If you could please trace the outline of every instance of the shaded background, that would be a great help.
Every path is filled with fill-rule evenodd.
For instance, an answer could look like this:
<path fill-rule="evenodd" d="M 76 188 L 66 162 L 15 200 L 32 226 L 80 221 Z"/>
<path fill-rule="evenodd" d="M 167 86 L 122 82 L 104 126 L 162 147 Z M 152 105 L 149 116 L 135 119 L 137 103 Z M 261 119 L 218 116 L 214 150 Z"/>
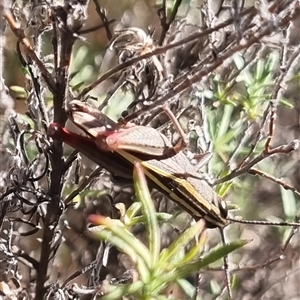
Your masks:
<path fill-rule="evenodd" d="M 239 57 L 227 61 L 182 93 L 171 107 L 174 113 L 186 108 L 179 121 L 187 133 L 189 121 L 194 120 L 196 124 L 203 127 L 207 118 L 210 125 L 219 126 L 230 104 L 232 111 L 226 134 L 233 128 L 233 139 L 217 140 L 211 137 L 213 147 L 206 141 L 207 149 L 212 150 L 215 155 L 205 170 L 215 177 L 225 176 L 224 168 L 230 168 L 241 159 L 253 140 L 254 133 L 240 150 L 238 157 L 231 161 L 234 151 L 242 140 L 247 129 L 253 128 L 255 134 L 274 89 L 280 88 L 280 100 L 284 99 L 289 105 L 279 105 L 276 112 L 276 126 L 271 145 L 275 147 L 299 138 L 300 103 L 298 98 L 299 84 L 299 69 L 297 64 L 292 70 L 286 68 L 286 59 L 299 52 L 299 38 L 297 32 L 299 16 L 283 28 L 274 28 L 274 32 L 240 52 Z M 226 229 L 228 241 L 238 238 L 253 239 L 251 243 L 230 256 L 231 269 L 241 268 L 235 272 L 234 299 L 300 299 L 300 264 L 299 233 L 295 233 L 282 256 L 281 248 L 289 237 L 291 229 L 280 227 L 233 224 Z M 59 221 L 62 231 L 57 243 L 57 250 L 48 271 L 48 283 L 57 288 L 72 274 L 92 262 L 101 244 L 86 234 L 86 216 L 91 213 L 112 214 L 111 206 L 106 205 L 110 201 L 117 203 L 122 202 L 128 207 L 133 199 L 132 186 L 112 183 L 110 175 L 104 172 L 99 179 L 95 179 L 75 200 L 76 205 L 64 208 Z M 8 100 L 2 102 L 1 111 L 1 175 L 1 191 L 3 195 L 10 184 L 12 167 L 22 169 L 18 164 L 16 150 L 12 137 L 11 123 L 7 121 L 14 111 L 18 114 L 17 120 L 21 129 L 33 124 L 24 115 L 28 108 L 27 103 L 31 87 L 28 73 L 22 69 L 16 50 L 16 37 L 6 25 L 3 42 L 3 72 L 4 84 L 9 90 Z M 292 220 L 299 212 L 299 194 L 287 193 L 277 183 L 265 178 L 245 173 L 233 180 L 224 199 L 240 208 L 235 214 L 245 219 L 260 220 Z M 34 234 L 20 234 L 31 231 L 31 227 L 19 221 L 13 223 L 13 249 L 4 253 L 2 270 L 11 269 L 1 275 L 2 290 L 8 299 L 19 296 L 23 293 L 25 298 L 39 299 L 35 293 L 34 284 L 36 273 L 27 261 L 29 256 L 39 261 L 43 224 L 40 220 L 42 207 L 29 217 L 32 223 L 42 224 Z M 106 30 L 102 28 L 90 33 L 81 35 L 74 45 L 70 67 L 72 91 L 76 94 L 118 63 L 118 57 L 122 51 L 122 41 L 112 50 L 108 50 L 109 42 Z M 243 29 L 239 34 L 238 27 L 244 28 L 246 21 L 204 38 L 169 51 L 158 57 L 165 69 L 164 82 L 172 81 L 197 71 L 207 57 L 222 55 L 215 49 L 228 49 L 235 44 L 226 44 L 226 40 L 232 39 L 242 43 Z M 109 26 L 112 34 L 123 28 L 137 27 L 150 34 L 154 45 L 158 46 L 162 30 L 158 12 L 163 3 L 152 1 L 99 1 L 101 8 L 105 10 L 107 19 L 115 21 Z M 175 19 L 166 35 L 164 44 L 176 41 L 221 22 L 232 16 L 232 2 L 182 1 Z M 299 191 L 300 174 L 299 149 L 287 155 L 281 154 L 265 159 L 258 168 L 283 180 Z M 224 285 L 224 275 L 221 262 L 211 270 L 202 270 L 199 283 L 199 299 L 215 299 Z M 34 36 L 34 30 L 42 25 L 33 19 L 38 15 L 47 23 L 47 7 L 31 15 L 32 3 L 11 2 L 17 21 L 22 25 L 28 38 Z M 258 29 L 293 8 L 289 1 L 262 1 L 256 17 Z M 117 92 L 104 111 L 116 120 L 138 94 L 130 87 Z M 101 280 L 107 276 L 116 277 L 132 267 L 130 260 L 114 249 L 107 270 L 99 271 Z M 1 237 L 6 248 L 9 229 L 9 220 L 28 219 L 19 209 L 21 205 L 13 197 L 1 199 L 13 203 L 4 217 Z M 167 246 L 177 234 L 175 229 L 182 230 L 190 218 L 182 214 L 171 223 L 162 225 L 163 246 Z M 258 89 L 261 94 L 257 94 L 247 86 L 247 73 L 258 79 L 259 58 L 270 76 Z M 51 40 L 54 32 L 48 31 L 42 35 L 41 56 L 45 65 L 53 63 Z M 100 103 L 118 80 L 120 72 L 99 86 L 90 93 Z M 87 18 L 81 31 L 102 23 L 96 11 L 95 2 L 90 2 L 86 13 Z M 175 205 L 154 190 L 152 195 L 158 210 L 173 212 Z M 74 178 L 75 168 L 74 164 L 68 174 L 62 193 L 63 200 L 78 186 Z M 153 120 L 154 112 L 136 122 L 158 127 L 166 122 L 164 116 Z M 80 179 L 89 174 L 96 166 L 83 157 L 81 161 Z M 155 91 L 149 102 L 154 103 L 156 96 L 166 92 L 161 88 L 162 83 L 155 77 L 151 86 Z M 43 98 L 51 121 L 52 115 L 52 94 L 46 89 Z M 219 231 L 209 229 L 209 248 L 220 243 Z M 234 66 L 239 58 L 243 60 L 247 71 L 240 79 Z M 91 274 L 87 272 L 73 280 L 79 285 L 87 285 Z M 143 227 L 136 227 L 133 233 L 145 240 Z M 27 151 L 32 160 L 37 151 L 27 143 Z M 174 289 L 166 294 L 178 299 L 185 297 L 182 293 L 176 294 Z M 198 107 L 204 97 L 206 112 L 199 112 Z M 255 103 L 252 118 L 248 116 L 251 109 L 245 105 L 249 99 L 249 105 Z M 268 121 L 261 131 L 263 139 L 268 133 Z M 284 82 L 277 83 L 276 79 L 290 71 Z M 39 188 L 47 189 L 47 180 L 40 180 Z M 274 68 L 265 67 L 272 54 Z M 172 11 L 175 2 L 167 1 L 168 12 Z M 231 81 L 235 85 L 230 91 L 224 92 Z M 129 115 L 140 107 L 138 103 L 129 111 Z M 67 157 L 72 150 L 65 146 L 64 152 Z M 252 1 L 246 1 L 245 8 L 253 6 Z M 192 273 L 190 280 L 194 285 L 195 279 Z M 263 99 L 258 103 L 254 101 L 255 97 Z M 12 253 L 13 257 L 9 261 L 7 253 Z M 45 162 L 41 157 L 41 170 Z M 260 80 L 265 80 L 267 76 L 261 75 Z M 17 273 L 23 277 L 15 279 Z M 224 294 L 219 299 L 227 299 Z M 264 139 L 258 150 L 262 148 Z M 239 118 L 244 121 L 239 124 Z"/>

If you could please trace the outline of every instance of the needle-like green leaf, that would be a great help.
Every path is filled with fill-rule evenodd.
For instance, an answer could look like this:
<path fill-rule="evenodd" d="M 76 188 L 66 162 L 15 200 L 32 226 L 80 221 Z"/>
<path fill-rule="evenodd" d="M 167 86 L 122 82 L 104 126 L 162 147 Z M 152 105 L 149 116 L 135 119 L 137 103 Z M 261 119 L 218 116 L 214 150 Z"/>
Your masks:
<path fill-rule="evenodd" d="M 90 215 L 88 218 L 89 221 L 95 224 L 103 226 L 103 229 L 95 231 L 96 230 L 91 229 L 96 236 L 101 239 L 109 242 L 114 245 L 125 253 L 137 264 L 137 268 L 141 277 L 144 282 L 147 282 L 149 278 L 149 271 L 152 264 L 151 259 L 150 253 L 146 246 L 136 238 L 123 226 L 118 225 L 121 222 L 114 222 L 116 221 L 102 216 L 94 215 Z"/>
<path fill-rule="evenodd" d="M 158 259 L 160 250 L 160 235 L 157 218 L 156 217 L 156 213 L 153 201 L 152 201 L 148 187 L 146 178 L 140 163 L 135 163 L 133 176 L 134 180 L 134 184 L 136 195 L 138 199 L 142 204 L 142 209 L 144 217 L 145 215 L 146 220 L 145 224 L 148 231 L 149 237 L 149 246 L 151 255 L 151 259 L 152 267 L 155 265 Z"/>
<path fill-rule="evenodd" d="M 205 223 L 202 219 L 196 223 L 186 230 L 185 229 L 184 234 L 181 234 L 164 252 L 160 257 L 160 258 L 159 262 L 163 264 L 167 264 L 165 263 L 171 264 L 176 257 L 180 250 L 185 247 L 190 243 L 192 239 L 197 238 L 203 231 L 205 227 Z"/>
<path fill-rule="evenodd" d="M 114 289 L 105 295 L 101 297 L 101 300 L 110 300 L 123 299 L 121 298 L 127 295 L 134 295 L 134 294 L 139 292 L 144 286 L 144 282 L 140 281 L 137 281 L 131 284 L 125 285 L 112 286 L 109 288 Z"/>
<path fill-rule="evenodd" d="M 199 260 L 195 262 L 187 264 L 183 266 L 177 266 L 168 272 L 165 272 L 163 279 L 164 283 L 173 282 L 178 278 L 183 278 L 188 275 L 198 271 L 212 263 L 222 258 L 232 252 L 246 245 L 250 241 L 246 240 L 238 240 L 212 250 L 206 255 Z M 158 277 L 156 284 L 157 289 L 161 288 L 162 282 Z"/>

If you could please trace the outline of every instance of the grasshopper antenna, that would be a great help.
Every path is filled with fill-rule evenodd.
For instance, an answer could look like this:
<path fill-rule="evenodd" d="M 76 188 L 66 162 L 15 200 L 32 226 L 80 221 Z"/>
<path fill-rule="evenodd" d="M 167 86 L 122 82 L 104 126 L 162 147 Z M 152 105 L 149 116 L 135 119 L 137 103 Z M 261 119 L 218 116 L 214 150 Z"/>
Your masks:
<path fill-rule="evenodd" d="M 299 217 L 297 217 L 295 218 L 295 222 L 273 222 L 269 221 L 253 220 L 246 220 L 235 218 L 227 218 L 229 217 L 225 218 L 231 223 L 238 223 L 255 225 L 259 225 L 278 226 L 283 226 L 296 227 L 300 227 L 300 222 L 298 222 Z"/>

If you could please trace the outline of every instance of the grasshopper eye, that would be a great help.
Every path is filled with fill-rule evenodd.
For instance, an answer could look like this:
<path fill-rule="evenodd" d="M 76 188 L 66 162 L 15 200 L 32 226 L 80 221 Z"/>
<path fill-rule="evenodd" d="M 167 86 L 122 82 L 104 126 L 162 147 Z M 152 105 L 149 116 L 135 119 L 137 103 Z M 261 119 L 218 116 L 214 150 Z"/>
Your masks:
<path fill-rule="evenodd" d="M 82 104 L 81 102 L 77 100 L 74 100 L 70 102 L 68 106 L 68 111 L 77 111 L 82 110 Z"/>
<path fill-rule="evenodd" d="M 50 137 L 55 137 L 59 135 L 59 131 L 61 130 L 60 126 L 56 123 L 51 123 L 48 128 L 47 131 L 47 135 Z"/>
<path fill-rule="evenodd" d="M 225 218 L 226 218 L 228 214 L 228 211 L 226 202 L 224 200 L 220 199 L 219 201 L 219 205 L 218 205 L 220 212 L 224 219 Z"/>

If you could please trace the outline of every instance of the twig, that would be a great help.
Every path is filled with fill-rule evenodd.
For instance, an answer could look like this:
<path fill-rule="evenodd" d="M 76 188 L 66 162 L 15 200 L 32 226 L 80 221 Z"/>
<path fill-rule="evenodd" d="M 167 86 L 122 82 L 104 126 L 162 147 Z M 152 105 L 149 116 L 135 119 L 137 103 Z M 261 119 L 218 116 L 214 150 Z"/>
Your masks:
<path fill-rule="evenodd" d="M 160 19 L 160 23 L 162 30 L 159 40 L 158 45 L 161 46 L 164 39 L 165 35 L 168 30 L 167 19 L 167 6 L 166 4 L 167 0 L 163 0 L 162 3 L 162 7 L 159 9 L 157 11 L 158 18 Z M 162 38 L 163 35 L 163 40 Z"/>
<path fill-rule="evenodd" d="M 246 165 L 245 165 L 241 168 L 233 171 L 229 174 L 219 179 L 214 181 L 213 185 L 216 185 L 230 180 L 246 172 L 249 170 L 255 165 L 264 159 L 270 156 L 275 154 L 282 153 L 287 154 L 299 148 L 299 140 L 294 140 L 288 144 L 282 145 L 272 149 L 268 152 L 264 151 L 259 155 L 252 160 Z"/>
<path fill-rule="evenodd" d="M 166 35 L 171 25 L 174 21 L 177 14 L 179 8 L 182 2 L 182 0 L 176 0 L 173 7 L 172 11 L 169 18 L 167 18 L 167 12 L 166 1 L 164 0 L 163 3 L 163 8 L 159 11 L 163 12 L 159 16 L 161 23 L 162 31 L 159 40 L 158 45 L 162 45 Z"/>
<path fill-rule="evenodd" d="M 233 294 L 232 296 L 231 281 L 231 275 L 229 265 L 229 260 L 228 255 L 225 255 L 223 258 L 225 273 L 225 280 L 228 294 L 228 298 L 231 299 L 232 299 Z M 224 245 L 226 245 L 226 240 L 225 235 L 224 228 L 221 228 L 219 229 L 220 233 L 223 246 Z"/>
<path fill-rule="evenodd" d="M 259 33 L 257 35 L 253 34 L 249 39 L 231 48 L 224 53 L 219 55 L 212 63 L 207 65 L 207 67 L 199 71 L 192 75 L 186 77 L 186 79 L 176 86 L 166 94 L 162 96 L 156 100 L 151 104 L 147 106 L 148 110 L 161 105 L 176 95 L 184 91 L 194 84 L 202 80 L 202 78 L 209 74 L 218 67 L 223 64 L 226 59 L 230 58 L 233 54 L 242 50 L 249 47 L 255 43 L 259 42 L 262 37 L 269 35 L 272 31 L 272 26 L 268 26 Z M 124 118 L 124 122 L 129 122 L 146 112 L 143 110 L 145 109 L 141 109 L 131 114 L 129 117 Z M 290 21 L 290 15 L 283 20 L 280 25 L 283 26 Z M 291 18 L 296 18 L 300 13 L 300 9 L 297 9 L 296 13 Z"/>
<path fill-rule="evenodd" d="M 274 182 L 282 186 L 284 189 L 289 190 L 290 190 L 296 195 L 300 198 L 300 191 L 299 191 L 294 187 L 285 182 L 283 179 L 276 178 L 273 176 L 257 169 L 256 168 L 252 168 L 246 172 L 250 173 L 248 174 L 256 175 L 269 179 L 269 180 Z"/>
<path fill-rule="evenodd" d="M 96 26 L 89 28 L 84 29 L 79 31 L 78 34 L 81 35 L 88 34 L 102 28 L 115 22 L 117 21 L 114 19 L 107 21 L 107 23 L 100 24 Z"/>
<path fill-rule="evenodd" d="M 55 93 L 56 89 L 56 85 L 55 82 L 43 63 L 37 56 L 31 45 L 24 32 L 16 21 L 11 13 L 8 9 L 4 9 L 3 14 L 4 17 L 8 23 L 11 29 L 15 35 L 23 45 L 27 55 L 35 62 L 44 78 L 49 88 L 52 93 Z"/>
<path fill-rule="evenodd" d="M 157 48 L 152 51 L 131 59 L 111 69 L 105 73 L 99 78 L 89 86 L 84 89 L 78 96 L 78 98 L 82 98 L 88 93 L 102 82 L 110 77 L 116 73 L 132 65 L 141 60 L 166 52 L 167 50 L 182 46 L 183 45 L 192 41 L 208 35 L 213 32 L 232 24 L 233 20 L 232 17 L 224 22 L 212 28 L 193 34 L 188 37 L 181 40 L 177 42 L 171 43 L 162 47 Z M 254 7 L 252 7 L 240 13 L 242 16 L 247 15 L 254 17 L 256 11 Z"/>
<path fill-rule="evenodd" d="M 26 265 L 26 263 L 24 262 L 26 261 L 28 265 L 28 262 L 31 266 L 29 267 L 33 267 L 36 271 L 37 270 L 39 266 L 39 262 L 31 256 L 22 250 L 20 250 L 16 253 L 14 254 L 18 257 L 20 261 L 20 257 L 24 259 L 25 261 L 21 261 Z"/>
<path fill-rule="evenodd" d="M 88 188 L 89 184 L 98 176 L 99 176 L 102 170 L 102 168 L 101 167 L 97 167 L 89 176 L 86 176 L 80 183 L 77 189 L 73 190 L 71 194 L 67 196 L 64 202 L 66 205 L 70 203 L 81 191 L 87 188 Z"/>
<path fill-rule="evenodd" d="M 271 100 L 269 104 L 270 108 L 270 116 L 269 127 L 269 131 L 267 139 L 265 145 L 265 152 L 268 153 L 270 152 L 270 145 L 273 135 L 274 135 L 275 125 L 276 118 L 277 106 L 274 102 L 274 101 Z"/>
<path fill-rule="evenodd" d="M 64 125 L 67 119 L 65 109 L 65 102 L 68 96 L 69 71 L 72 49 L 75 42 L 78 36 L 78 32 L 81 28 L 85 19 L 85 12 L 87 1 L 75 2 L 70 2 L 66 1 L 63 6 L 58 5 L 53 8 L 53 37 L 52 41 L 54 46 L 55 77 L 56 81 L 55 88 L 53 91 L 54 122 Z M 54 140 L 51 146 L 49 157 L 51 162 L 52 168 L 50 175 L 50 186 L 48 194 L 51 199 L 47 207 L 46 215 L 43 220 L 43 228 L 41 248 L 40 263 L 37 272 L 35 298 L 37 300 L 43 298 L 46 292 L 45 283 L 48 278 L 48 270 L 51 259 L 54 257 L 58 247 L 58 242 L 61 236 L 54 235 L 58 232 L 59 222 L 63 209 L 61 205 L 61 193 L 64 182 L 65 166 L 63 158 L 63 149 L 62 142 Z"/>
<path fill-rule="evenodd" d="M 231 273 L 235 273 L 239 271 L 244 271 L 255 270 L 259 268 L 264 268 L 269 265 L 273 263 L 282 259 L 282 257 L 287 249 L 293 236 L 295 235 L 298 230 L 298 228 L 300 224 L 298 223 L 294 223 L 296 224 L 289 235 L 285 242 L 282 246 L 279 253 L 275 256 L 272 258 L 270 258 L 263 263 L 245 267 L 239 267 L 231 270 Z"/>
<path fill-rule="evenodd" d="M 96 11 L 100 17 L 103 23 L 102 25 L 105 29 L 107 37 L 108 40 L 110 41 L 112 37 L 112 34 L 109 27 L 110 23 L 111 23 L 115 20 L 108 21 L 108 20 L 105 13 L 104 9 L 100 6 L 97 0 L 93 0 L 94 3 L 96 7 Z"/>
<path fill-rule="evenodd" d="M 260 127 L 252 144 L 250 147 L 250 149 L 246 155 L 243 158 L 237 168 L 238 169 L 242 168 L 249 160 L 251 156 L 254 152 L 258 143 L 260 140 L 262 136 L 262 131 L 264 126 L 267 121 L 267 116 L 268 118 L 270 103 L 264 112 L 261 122 Z"/>
<path fill-rule="evenodd" d="M 236 34 L 238 40 L 240 40 L 242 36 L 241 28 L 240 25 L 241 25 L 240 12 L 243 8 L 244 4 L 244 0 L 240 1 L 241 0 L 232 0 L 232 13 L 234 21 L 234 25 Z"/>
<path fill-rule="evenodd" d="M 281 98 L 284 90 L 284 86 L 283 82 L 285 82 L 289 80 L 293 75 L 292 69 L 299 64 L 296 63 L 299 61 L 300 50 L 300 46 L 299 46 L 294 49 L 292 53 L 290 53 L 289 61 L 286 63 L 283 59 L 281 67 L 282 71 L 280 75 L 277 77 L 276 82 L 274 89 L 272 93 L 272 99 L 277 99 L 277 101 Z"/>

